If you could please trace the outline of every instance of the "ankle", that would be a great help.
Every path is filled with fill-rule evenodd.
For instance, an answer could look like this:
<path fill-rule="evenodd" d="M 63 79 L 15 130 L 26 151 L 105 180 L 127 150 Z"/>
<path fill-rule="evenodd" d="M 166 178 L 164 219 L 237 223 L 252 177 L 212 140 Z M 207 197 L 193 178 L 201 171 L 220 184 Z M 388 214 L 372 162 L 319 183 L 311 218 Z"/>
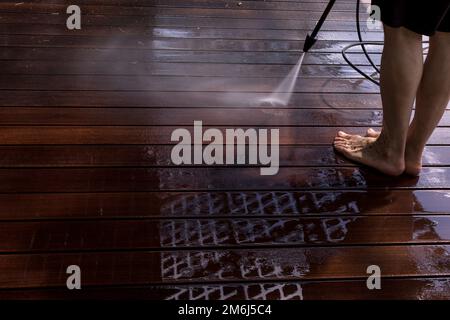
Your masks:
<path fill-rule="evenodd" d="M 425 148 L 425 145 L 408 142 L 405 151 L 405 157 L 408 157 L 421 158 Z"/>
<path fill-rule="evenodd" d="M 392 162 L 397 162 L 401 163 L 404 159 L 405 155 L 405 149 L 397 146 L 394 146 L 384 142 L 384 143 L 377 140 L 377 147 L 379 153 L 384 159 L 389 161 Z"/>
<path fill-rule="evenodd" d="M 393 176 L 398 176 L 402 175 L 405 171 L 406 167 L 406 164 L 404 158 L 401 158 L 396 157 L 392 158 L 386 158 L 385 160 L 389 167 L 389 169 L 388 173 Z"/>
<path fill-rule="evenodd" d="M 407 150 L 414 150 L 414 151 L 422 153 L 424 149 L 427 142 L 428 138 L 424 137 L 423 132 L 424 131 L 420 129 L 421 125 L 416 122 L 418 121 L 414 119 L 412 122 L 408 132 L 406 143 Z"/>
<path fill-rule="evenodd" d="M 404 172 L 406 165 L 404 152 L 400 152 L 396 149 L 384 146 L 380 144 L 376 147 L 377 149 L 377 153 L 381 156 L 381 160 L 389 166 L 389 175 L 396 176 L 400 175 Z"/>
<path fill-rule="evenodd" d="M 393 139 L 389 139 L 386 135 L 380 134 L 379 138 L 377 140 L 377 144 L 379 144 L 381 151 L 383 155 L 387 160 L 396 161 L 401 163 L 403 160 L 405 155 L 406 147 L 406 143 L 403 143 L 403 140 L 398 141 Z"/>

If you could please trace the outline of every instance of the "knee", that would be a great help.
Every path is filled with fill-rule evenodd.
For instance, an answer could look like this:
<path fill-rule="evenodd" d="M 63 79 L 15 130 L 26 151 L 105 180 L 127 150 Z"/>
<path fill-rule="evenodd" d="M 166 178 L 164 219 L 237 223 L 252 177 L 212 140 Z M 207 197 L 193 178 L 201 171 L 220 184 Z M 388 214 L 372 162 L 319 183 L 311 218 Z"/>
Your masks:
<path fill-rule="evenodd" d="M 403 43 L 413 44 L 413 43 L 417 44 L 421 43 L 422 39 L 422 35 L 419 34 L 408 29 L 403 27 L 395 28 L 384 25 L 385 42 L 393 42 L 398 44 Z"/>
<path fill-rule="evenodd" d="M 430 47 L 442 50 L 446 50 L 450 57 L 450 33 L 448 32 L 437 32 L 432 36 L 430 38 Z"/>

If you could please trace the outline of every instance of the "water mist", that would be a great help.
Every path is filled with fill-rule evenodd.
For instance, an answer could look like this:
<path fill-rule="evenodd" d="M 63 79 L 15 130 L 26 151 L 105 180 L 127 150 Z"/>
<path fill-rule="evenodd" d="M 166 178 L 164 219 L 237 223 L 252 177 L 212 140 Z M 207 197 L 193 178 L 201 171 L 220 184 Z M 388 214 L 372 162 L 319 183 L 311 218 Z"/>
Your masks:
<path fill-rule="evenodd" d="M 288 104 L 294 90 L 295 85 L 303 62 L 305 56 L 305 52 L 303 52 L 299 59 L 297 63 L 291 70 L 289 73 L 278 86 L 271 95 L 266 98 L 261 99 L 260 102 L 263 105 L 277 106 L 275 105 L 285 106 Z"/>

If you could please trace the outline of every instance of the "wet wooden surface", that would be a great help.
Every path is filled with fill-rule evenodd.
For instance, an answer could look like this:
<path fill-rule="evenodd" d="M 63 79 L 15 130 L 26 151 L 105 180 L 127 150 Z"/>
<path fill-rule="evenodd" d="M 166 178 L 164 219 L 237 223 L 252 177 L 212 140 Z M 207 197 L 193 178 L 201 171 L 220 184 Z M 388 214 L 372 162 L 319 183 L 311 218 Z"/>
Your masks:
<path fill-rule="evenodd" d="M 66 0 L 1 1 L 0 7 L 0 299 L 135 299 L 450 299 L 450 118 L 447 111 L 425 150 L 423 174 L 418 178 L 403 176 L 395 180 L 349 162 L 334 153 L 330 143 L 340 128 L 357 133 L 380 126 L 382 117 L 379 89 L 348 68 L 339 51 L 355 40 L 354 1 L 339 1 L 324 26 L 320 40 L 305 60 L 290 103 L 281 109 L 254 103 L 269 94 L 297 61 L 306 33 L 312 29 L 327 1 L 241 1 L 199 0 L 79 0 L 83 13 L 81 30 L 66 30 Z M 174 166 L 170 160 L 172 130 L 182 127 L 192 130 L 193 120 L 202 120 L 205 128 L 280 128 L 280 172 L 275 176 L 259 176 L 259 168 L 250 165 L 230 166 Z M 66 290 L 66 267 L 73 264 L 81 266 L 83 291 Z M 382 290 L 366 289 L 367 267 L 376 264 L 382 271 Z M 355 51 L 350 58 L 365 71 L 371 70 L 363 55 Z M 383 40 L 380 31 L 365 31 L 363 37 L 368 40 Z M 381 46 L 369 46 L 373 59 L 379 63 Z"/>

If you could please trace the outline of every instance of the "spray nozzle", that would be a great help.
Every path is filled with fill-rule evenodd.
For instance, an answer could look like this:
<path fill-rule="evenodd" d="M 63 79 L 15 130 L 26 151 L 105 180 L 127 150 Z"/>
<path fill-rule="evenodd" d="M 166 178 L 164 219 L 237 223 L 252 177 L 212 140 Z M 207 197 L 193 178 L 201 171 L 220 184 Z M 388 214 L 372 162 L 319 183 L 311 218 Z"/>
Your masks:
<path fill-rule="evenodd" d="M 318 33 L 322 27 L 323 24 L 328 16 L 336 1 L 337 0 L 330 0 L 328 4 L 311 34 L 311 35 L 308 34 L 305 40 L 304 49 L 303 47 L 303 52 L 308 52 L 311 48 L 316 42 L 317 40 L 316 38 Z"/>
<path fill-rule="evenodd" d="M 308 52 L 313 46 L 316 43 L 317 39 L 308 34 L 306 38 L 304 43 L 303 52 Z"/>

